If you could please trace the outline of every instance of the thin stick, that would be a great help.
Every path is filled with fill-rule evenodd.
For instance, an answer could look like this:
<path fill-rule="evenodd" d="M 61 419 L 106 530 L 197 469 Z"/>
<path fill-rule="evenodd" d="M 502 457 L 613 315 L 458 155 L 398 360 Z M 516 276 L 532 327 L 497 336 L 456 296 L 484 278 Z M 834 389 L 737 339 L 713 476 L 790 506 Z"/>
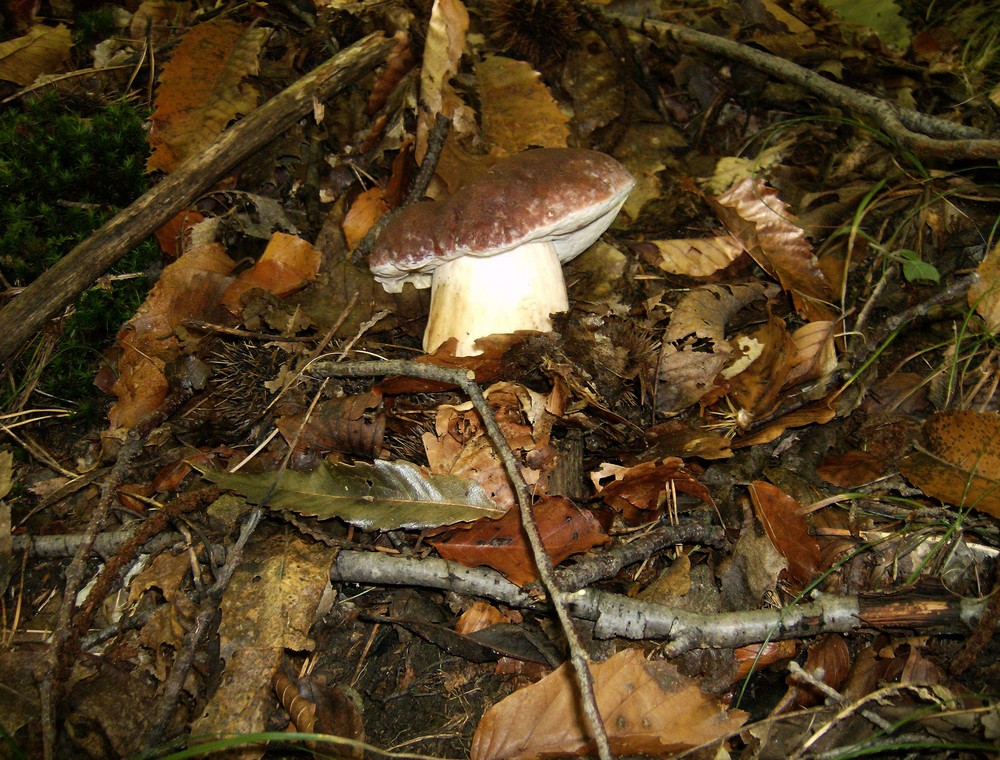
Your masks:
<path fill-rule="evenodd" d="M 540 578 L 558 618 L 570 651 L 570 661 L 575 672 L 583 709 L 591 735 L 597 746 L 601 760 L 613 760 L 609 740 L 598 709 L 588 657 L 573 625 L 569 610 L 569 602 L 555 578 L 551 559 L 545 549 L 531 507 L 530 491 L 521 473 L 517 459 L 506 440 L 471 371 L 442 367 L 420 362 L 401 360 L 391 360 L 380 362 L 360 362 L 347 364 L 317 363 L 312 366 L 310 373 L 320 377 L 372 377 L 390 375 L 401 375 L 459 386 L 470 399 L 481 418 L 492 443 L 502 461 L 517 498 L 523 526 Z"/>

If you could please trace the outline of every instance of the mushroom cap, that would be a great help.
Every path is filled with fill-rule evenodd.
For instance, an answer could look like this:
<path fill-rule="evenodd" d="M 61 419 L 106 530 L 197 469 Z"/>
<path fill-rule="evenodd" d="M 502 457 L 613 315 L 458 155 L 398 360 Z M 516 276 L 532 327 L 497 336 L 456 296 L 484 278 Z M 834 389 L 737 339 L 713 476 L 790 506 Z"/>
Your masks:
<path fill-rule="evenodd" d="M 433 272 L 440 264 L 465 255 L 485 257 L 506 252 L 530 242 L 551 242 L 562 264 L 571 260 L 595 242 L 613 221 L 635 183 L 626 169 L 611 156 L 585 149 L 543 148 L 503 159 L 481 176 L 445 200 L 413 204 L 403 209 L 390 221 L 370 253 L 369 264 L 375 277 L 388 292 L 399 292 L 406 281 L 421 289 L 430 286 Z"/>

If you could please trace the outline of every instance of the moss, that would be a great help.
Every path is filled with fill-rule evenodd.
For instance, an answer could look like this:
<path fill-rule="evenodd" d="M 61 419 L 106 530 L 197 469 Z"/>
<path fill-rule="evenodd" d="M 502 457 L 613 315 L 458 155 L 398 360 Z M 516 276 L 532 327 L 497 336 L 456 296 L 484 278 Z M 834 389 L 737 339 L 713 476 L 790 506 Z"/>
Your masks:
<path fill-rule="evenodd" d="M 82 11 L 76 14 L 74 21 L 73 41 L 76 46 L 86 48 L 90 47 L 106 39 L 114 34 L 116 30 L 112 6 L 103 6 L 95 9 Z"/>
<path fill-rule="evenodd" d="M 26 286 L 113 215 L 141 195 L 147 188 L 145 169 L 147 146 L 142 114 L 125 101 L 96 106 L 86 112 L 68 111 L 56 97 L 48 96 L 27 104 L 21 111 L 0 114 L 0 276 L 5 287 Z M 76 401 L 88 395 L 101 352 L 143 299 L 148 286 L 142 277 L 88 290 L 79 298 L 72 315 L 63 322 L 63 336 L 42 378 L 41 388 L 59 397 Z M 115 273 L 146 270 L 159 254 L 153 241 L 141 244 L 114 267 Z"/>

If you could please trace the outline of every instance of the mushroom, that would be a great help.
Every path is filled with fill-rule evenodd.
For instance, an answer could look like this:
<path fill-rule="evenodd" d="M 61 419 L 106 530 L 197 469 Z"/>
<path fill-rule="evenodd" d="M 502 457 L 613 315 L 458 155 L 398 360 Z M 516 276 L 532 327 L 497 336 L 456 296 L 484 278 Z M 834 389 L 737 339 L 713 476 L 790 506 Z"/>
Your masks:
<path fill-rule="evenodd" d="M 635 182 L 622 165 L 606 154 L 584 149 L 547 148 L 525 152 L 497 162 L 490 170 L 445 200 L 422 202 L 406 207 L 389 222 L 372 250 L 369 262 L 372 272 L 386 291 L 397 294 L 408 281 L 418 288 L 431 287 L 431 307 L 423 342 L 424 351 L 432 353 L 451 336 L 457 339 L 456 356 L 479 355 L 475 340 L 490 335 L 525 330 L 552 331 L 551 313 L 568 310 L 568 298 L 561 267 L 593 244 L 614 220 Z"/>

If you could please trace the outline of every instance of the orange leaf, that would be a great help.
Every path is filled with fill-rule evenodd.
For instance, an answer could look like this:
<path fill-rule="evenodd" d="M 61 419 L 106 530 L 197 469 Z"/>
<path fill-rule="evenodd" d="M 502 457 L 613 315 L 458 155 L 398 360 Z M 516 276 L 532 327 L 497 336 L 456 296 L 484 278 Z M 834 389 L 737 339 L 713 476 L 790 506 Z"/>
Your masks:
<path fill-rule="evenodd" d="M 112 389 L 118 400 L 109 413 L 111 428 L 128 428 L 158 406 L 167 393 L 167 382 L 162 370 L 168 362 L 180 355 L 180 344 L 174 331 L 186 318 L 205 319 L 218 304 L 221 294 L 232 280 L 228 275 L 235 264 L 216 243 L 191 249 L 164 269 L 162 275 L 144 303 L 119 333 L 118 342 L 123 351 L 118 364 L 119 376 Z"/>
<path fill-rule="evenodd" d="M 701 691 L 696 680 L 680 674 L 672 664 L 664 661 L 648 661 L 639 650 L 629 649 L 615 655 L 605 662 L 591 664 L 596 699 L 614 754 L 664 756 L 722 738 L 738 729 L 749 715 L 739 710 L 726 710 L 722 701 Z M 513 694 L 486 711 L 473 737 L 471 760 L 510 760 L 596 753 L 585 726 L 569 664 L 565 664 L 542 680 Z"/>
<path fill-rule="evenodd" d="M 321 258 L 321 253 L 304 239 L 281 232 L 273 234 L 262 256 L 254 266 L 242 272 L 223 294 L 222 302 L 232 314 L 240 313 L 242 294 L 253 288 L 260 288 L 280 297 L 300 289 L 317 276 Z"/>

